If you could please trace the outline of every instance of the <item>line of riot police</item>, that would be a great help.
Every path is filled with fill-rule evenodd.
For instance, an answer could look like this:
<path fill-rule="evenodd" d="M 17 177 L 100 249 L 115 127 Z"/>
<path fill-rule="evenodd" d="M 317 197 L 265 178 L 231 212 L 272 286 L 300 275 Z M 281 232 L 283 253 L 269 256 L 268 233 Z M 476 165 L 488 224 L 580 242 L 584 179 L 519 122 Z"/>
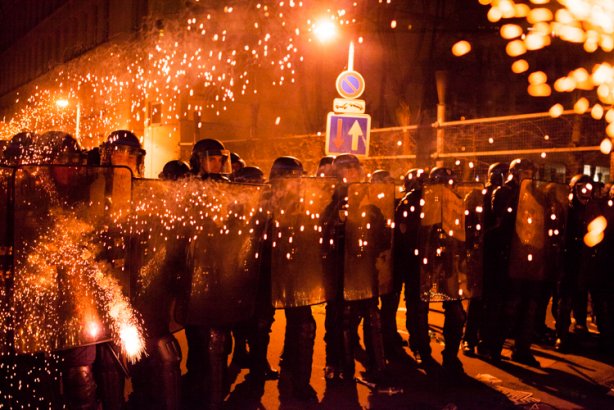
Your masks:
<path fill-rule="evenodd" d="M 18 205 L 15 201 L 15 171 L 35 163 L 37 171 L 49 167 L 55 200 L 44 206 L 44 215 L 54 214 L 54 207 L 69 208 L 76 220 L 91 219 L 92 206 L 77 207 L 73 204 L 100 204 L 95 261 L 114 273 L 141 319 L 147 356 L 130 364 L 111 329 L 91 339 L 84 338 L 88 316 L 76 308 L 66 309 L 67 292 L 58 292 L 58 328 L 73 336 L 51 343 L 34 342 L 19 350 L 25 322 L 5 314 L 4 350 L 23 355 L 60 351 L 63 399 L 71 408 L 123 408 L 124 377 L 131 375 L 133 392 L 129 404 L 135 408 L 221 408 L 229 391 L 228 356 L 233 349 L 233 363 L 247 368 L 255 389 L 261 389 L 265 381 L 279 378 L 280 399 L 317 402 L 317 395 L 310 384 L 316 325 L 310 306 L 325 303 L 326 382 L 331 385 L 355 382 L 355 350 L 359 340 L 357 330 L 363 320 L 363 339 L 367 355 L 365 378 L 375 386 L 393 383 L 386 376 L 387 364 L 404 356 L 403 340 L 397 332 L 396 315 L 403 288 L 406 303 L 409 346 L 417 363 L 427 368 L 435 362 L 431 353 L 428 318 L 429 302 L 442 302 L 445 309 L 443 367 L 452 377 L 464 372 L 458 353 L 461 344 L 464 353 L 499 361 L 505 338 L 515 338 L 513 360 L 539 366 L 530 349 L 535 332 L 543 325 L 549 297 L 554 294 L 558 349 L 570 349 L 569 319 L 572 308 L 577 326 L 582 326 L 582 291 L 590 291 L 604 347 L 612 346 L 612 279 L 604 269 L 612 255 L 612 198 L 594 199 L 590 177 L 574 177 L 570 192 L 564 185 L 534 181 L 535 166 L 525 159 L 490 166 L 487 185 L 460 182 L 449 168 L 410 169 L 404 177 L 404 197 L 396 202 L 394 181 L 386 171 L 374 172 L 368 183 L 359 159 L 350 154 L 323 158 L 315 177 L 306 177 L 301 161 L 291 156 L 275 159 L 266 185 L 260 168 L 246 166 L 217 140 L 207 139 L 196 142 L 188 165 L 180 161 L 167 162 L 158 180 L 142 179 L 145 150 L 130 131 L 115 131 L 99 149 L 88 153 L 89 166 L 81 166 L 85 156 L 72 137 L 62 134 L 61 142 L 36 143 L 37 135 L 15 136 L 4 152 L 3 187 L 7 193 L 1 216 L 16 225 L 2 232 L 5 278 L 29 275 L 14 260 L 32 255 L 32 246 L 16 240 Z M 287 324 L 279 374 L 268 365 L 267 352 L 275 309 L 284 309 Z M 584 244 L 590 222 L 602 214 L 608 223 L 594 247 Z M 179 365 L 182 353 L 173 332 L 184 327 L 187 340 L 187 374 L 182 381 Z M 4 280 L 3 312 L 10 311 L 15 303 L 15 283 Z M 81 304 L 92 292 L 72 286 L 72 304 Z M 35 183 L 16 183 L 22 190 L 42 184 L 41 172 L 30 172 Z M 62 280 L 58 273 L 52 285 L 61 290 Z M 470 299 L 468 313 L 462 305 L 465 299 Z M 109 320 L 101 320 L 102 328 L 110 328 Z M 39 201 L 35 195 L 23 202 Z"/>

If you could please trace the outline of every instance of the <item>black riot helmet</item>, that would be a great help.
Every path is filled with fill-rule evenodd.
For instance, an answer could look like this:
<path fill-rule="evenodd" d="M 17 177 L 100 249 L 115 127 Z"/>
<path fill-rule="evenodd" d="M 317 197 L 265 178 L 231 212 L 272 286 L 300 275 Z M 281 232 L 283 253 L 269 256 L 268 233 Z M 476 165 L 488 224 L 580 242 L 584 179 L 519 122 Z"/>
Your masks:
<path fill-rule="evenodd" d="M 427 177 L 424 169 L 418 168 L 413 168 L 408 170 L 404 176 L 404 191 L 409 192 L 413 190 L 421 190 L 424 184 L 426 177 Z"/>
<path fill-rule="evenodd" d="M 226 149 L 221 141 L 214 139 L 206 138 L 196 142 L 192 150 L 192 154 L 190 158 L 190 165 L 192 172 L 197 175 L 210 174 L 231 174 L 231 167 L 230 152 Z"/>
<path fill-rule="evenodd" d="M 512 177 L 519 185 L 522 179 L 533 179 L 537 170 L 536 166 L 531 160 L 524 158 L 517 158 L 512 161 L 509 166 L 509 171 L 508 180 Z"/>
<path fill-rule="evenodd" d="M 236 153 L 234 152 L 230 152 L 230 156 L 231 162 L 232 172 L 235 173 L 246 166 L 246 162 Z"/>
<path fill-rule="evenodd" d="M 88 166 L 100 166 L 101 162 L 101 158 L 100 149 L 99 147 L 95 147 L 86 152 L 86 162 Z"/>
<path fill-rule="evenodd" d="M 316 173 L 316 176 L 321 177 L 327 177 L 334 176 L 332 166 L 335 156 L 327 155 L 320 159 Z"/>
<path fill-rule="evenodd" d="M 371 175 L 370 182 L 373 183 L 394 183 L 394 179 L 391 175 L 389 171 L 381 169 L 379 169 L 374 171 Z"/>
<path fill-rule="evenodd" d="M 346 153 L 338 155 L 334 160 L 332 164 L 333 168 L 333 173 L 338 179 L 343 180 L 347 182 L 359 182 L 362 178 L 362 167 L 359 160 L 355 155 Z"/>
<path fill-rule="evenodd" d="M 246 166 L 235 172 L 233 181 L 240 183 L 264 183 L 264 174 L 262 170 L 258 167 L 254 166 Z"/>
<path fill-rule="evenodd" d="M 162 172 L 157 176 L 163 180 L 171 180 L 175 181 L 182 178 L 186 177 L 190 173 L 190 169 L 187 163 L 183 161 L 177 160 L 172 160 L 167 162 L 164 166 Z"/>
<path fill-rule="evenodd" d="M 509 168 L 509 166 L 507 163 L 495 162 L 489 166 L 488 171 L 488 184 L 496 186 L 502 186 L 505 181 L 505 178 Z"/>
<path fill-rule="evenodd" d="M 81 164 L 83 160 L 83 152 L 77 140 L 71 135 L 62 131 L 49 131 L 42 134 L 36 141 L 36 145 L 41 164 L 42 163 L 61 164 L 66 165 Z"/>
<path fill-rule="evenodd" d="M 294 157 L 290 156 L 283 156 L 277 158 L 273 163 L 270 172 L 269 176 L 269 180 L 286 177 L 292 177 L 296 178 L 300 177 L 304 174 L 304 170 L 301 161 Z"/>
<path fill-rule="evenodd" d="M 448 186 L 453 186 L 457 182 L 456 179 L 457 179 L 456 175 L 452 169 L 444 167 L 434 167 L 429 174 L 429 183 L 434 185 L 439 184 L 444 184 Z"/>
<path fill-rule="evenodd" d="M 585 204 L 591 199 L 593 194 L 594 186 L 593 182 L 589 176 L 584 174 L 578 174 L 571 178 L 569 185 L 571 193 L 571 199 L 579 202 Z"/>
<path fill-rule="evenodd" d="M 12 136 L 5 150 L 4 154 L 5 162 L 15 165 L 20 164 L 31 164 L 36 162 L 35 155 L 34 139 L 38 137 L 36 133 L 27 131 L 18 133 Z"/>
<path fill-rule="evenodd" d="M 142 147 L 138 138 L 133 132 L 126 130 L 117 130 L 108 135 L 107 141 L 102 144 L 100 148 L 101 158 L 101 165 L 121 165 L 128 166 L 132 171 L 135 176 L 140 177 L 143 175 L 144 159 L 146 152 Z"/>

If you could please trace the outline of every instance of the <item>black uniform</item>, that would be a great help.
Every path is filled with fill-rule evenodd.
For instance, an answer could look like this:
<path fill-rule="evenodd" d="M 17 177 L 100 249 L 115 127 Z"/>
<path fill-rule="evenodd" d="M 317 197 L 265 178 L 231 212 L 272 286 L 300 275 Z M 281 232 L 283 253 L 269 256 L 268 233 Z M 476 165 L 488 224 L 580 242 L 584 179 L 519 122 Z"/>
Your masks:
<path fill-rule="evenodd" d="M 599 268 L 597 262 L 597 247 L 589 247 L 585 245 L 584 240 L 588 225 L 600 212 L 599 207 L 595 200 L 590 199 L 584 204 L 579 201 L 576 194 L 572 192 L 573 197 L 569 204 L 565 240 L 564 265 L 563 274 L 559 281 L 558 288 L 559 301 L 556 325 L 557 339 L 557 348 L 564 351 L 570 347 L 569 329 L 571 322 L 571 312 L 573 311 L 577 326 L 576 329 L 586 329 L 587 304 L 588 304 L 587 296 L 589 292 L 595 293 Z"/>
<path fill-rule="evenodd" d="M 520 193 L 520 182 L 515 178 L 509 180 L 494 192 L 493 199 L 493 210 L 499 222 L 497 230 L 500 237 L 498 253 L 501 259 L 501 267 L 505 273 L 504 295 L 501 315 L 497 322 L 499 323 L 490 353 L 493 359 L 499 358 L 506 337 L 511 334 L 515 340 L 514 351 L 511 359 L 519 362 L 534 366 L 539 366 L 539 362 L 532 356 L 531 349 L 539 303 L 543 290 L 543 280 L 518 278 L 511 275 L 510 263 L 528 263 L 510 260 L 512 246 L 516 233 L 516 218 Z"/>
<path fill-rule="evenodd" d="M 396 208 L 395 217 L 395 242 L 394 266 L 395 278 L 405 284 L 404 294 L 406 305 L 406 326 L 409 333 L 409 346 L 418 362 L 432 360 L 430 343 L 428 319 L 429 304 L 420 297 L 420 262 L 418 233 L 421 225 L 420 219 L 421 209 L 422 189 L 413 189 L 404 196 Z"/>

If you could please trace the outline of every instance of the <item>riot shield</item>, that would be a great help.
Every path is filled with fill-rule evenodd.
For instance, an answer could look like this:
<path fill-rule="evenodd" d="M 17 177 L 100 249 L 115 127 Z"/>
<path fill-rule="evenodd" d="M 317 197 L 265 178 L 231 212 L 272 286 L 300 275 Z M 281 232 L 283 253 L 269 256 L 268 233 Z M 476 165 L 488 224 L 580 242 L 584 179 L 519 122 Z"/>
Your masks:
<path fill-rule="evenodd" d="M 185 195 L 184 186 L 181 182 L 143 179 L 133 180 L 132 196 L 132 211 L 130 215 L 130 251 L 128 264 L 131 281 L 131 300 L 136 310 L 142 315 L 145 329 L 150 338 L 168 333 L 171 320 L 171 306 L 177 291 L 177 278 L 185 272 L 185 255 L 187 248 L 187 238 L 181 226 L 180 217 L 185 212 L 181 209 L 182 199 Z"/>
<path fill-rule="evenodd" d="M 0 167 L 0 319 L 0 354 L 4 354 L 8 353 L 12 344 L 12 337 L 9 332 L 12 327 L 12 315 L 10 315 L 10 303 L 13 285 L 12 280 L 11 268 L 12 262 L 12 221 L 9 215 L 12 214 L 10 200 L 13 182 L 13 177 L 14 169 L 9 167 Z"/>
<path fill-rule="evenodd" d="M 273 184 L 271 191 L 270 207 L 272 215 L 271 224 L 272 247 L 271 254 L 271 269 L 272 303 L 277 308 L 284 308 L 306 306 L 322 303 L 332 299 L 336 291 L 334 277 L 328 275 L 322 258 L 326 256 L 322 246 L 322 229 L 320 225 L 320 218 L 333 196 L 335 179 L 329 178 L 278 178 Z"/>
<path fill-rule="evenodd" d="M 189 224 L 193 227 L 188 252 L 190 278 L 189 289 L 184 312 L 179 315 L 184 324 L 215 326 L 224 326 L 234 324 L 252 316 L 258 286 L 261 242 L 261 228 L 264 223 L 264 213 L 260 211 L 262 186 L 211 181 L 191 181 L 188 200 Z"/>
<path fill-rule="evenodd" d="M 569 190 L 566 185 L 549 182 L 524 179 L 521 183 L 515 226 L 514 236 L 512 241 L 508 274 L 511 279 L 538 281 L 545 281 L 549 273 L 547 267 L 546 259 L 553 245 L 557 245 L 563 239 L 564 222 L 566 217 L 567 197 Z"/>
<path fill-rule="evenodd" d="M 483 251 L 484 229 L 484 206 L 485 197 L 484 186 L 480 183 L 459 183 L 454 189 L 463 200 L 465 221 L 464 222 L 465 241 L 464 246 L 464 264 L 461 264 L 461 268 L 464 269 L 466 284 L 463 296 L 467 298 L 478 297 L 482 296 L 483 286 Z"/>
<path fill-rule="evenodd" d="M 119 215 L 125 211 L 120 205 L 125 200 L 124 196 L 115 197 L 113 192 L 130 192 L 130 173 L 128 169 L 52 166 L 25 166 L 17 168 L 15 176 L 13 220 L 16 228 L 13 235 L 14 253 L 12 309 L 14 313 L 14 348 L 16 353 L 27 353 L 56 350 L 83 345 L 118 336 L 123 331 L 131 312 L 122 293 L 122 286 L 115 276 L 123 276 L 123 267 L 115 270 L 113 263 L 123 259 L 121 253 L 126 251 L 119 234 L 110 237 L 111 227 L 120 225 L 122 220 Z M 105 257 L 114 252 L 117 260 Z M 121 244 L 112 249 L 113 242 Z M 100 238 L 113 238 L 107 242 Z M 132 325 L 137 322 L 132 316 Z M 128 184 L 120 189 L 120 184 Z"/>
<path fill-rule="evenodd" d="M 393 287 L 392 278 L 392 235 L 394 216 L 394 185 L 390 183 L 358 183 L 348 185 L 348 203 L 345 235 L 344 276 L 343 280 L 344 292 L 344 299 L 350 301 L 368 299 L 391 292 Z"/>
<path fill-rule="evenodd" d="M 461 184 L 457 192 L 444 185 L 426 185 L 423 191 L 423 216 L 419 233 L 419 251 L 422 256 L 421 273 L 421 299 L 428 301 L 442 301 L 469 298 L 477 295 L 481 292 L 482 278 L 482 210 L 483 202 L 482 185 L 471 184 L 467 186 Z"/>

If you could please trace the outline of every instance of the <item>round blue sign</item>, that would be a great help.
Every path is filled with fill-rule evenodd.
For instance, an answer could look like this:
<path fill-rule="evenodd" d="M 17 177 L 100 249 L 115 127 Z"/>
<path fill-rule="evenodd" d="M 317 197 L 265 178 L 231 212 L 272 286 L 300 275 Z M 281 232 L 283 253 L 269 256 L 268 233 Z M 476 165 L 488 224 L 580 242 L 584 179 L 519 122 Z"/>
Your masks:
<path fill-rule="evenodd" d="M 344 98 L 351 99 L 357 98 L 363 93 L 365 88 L 365 84 L 364 79 L 361 74 L 355 71 L 343 71 L 337 78 L 336 83 L 336 87 L 339 94 Z"/>

